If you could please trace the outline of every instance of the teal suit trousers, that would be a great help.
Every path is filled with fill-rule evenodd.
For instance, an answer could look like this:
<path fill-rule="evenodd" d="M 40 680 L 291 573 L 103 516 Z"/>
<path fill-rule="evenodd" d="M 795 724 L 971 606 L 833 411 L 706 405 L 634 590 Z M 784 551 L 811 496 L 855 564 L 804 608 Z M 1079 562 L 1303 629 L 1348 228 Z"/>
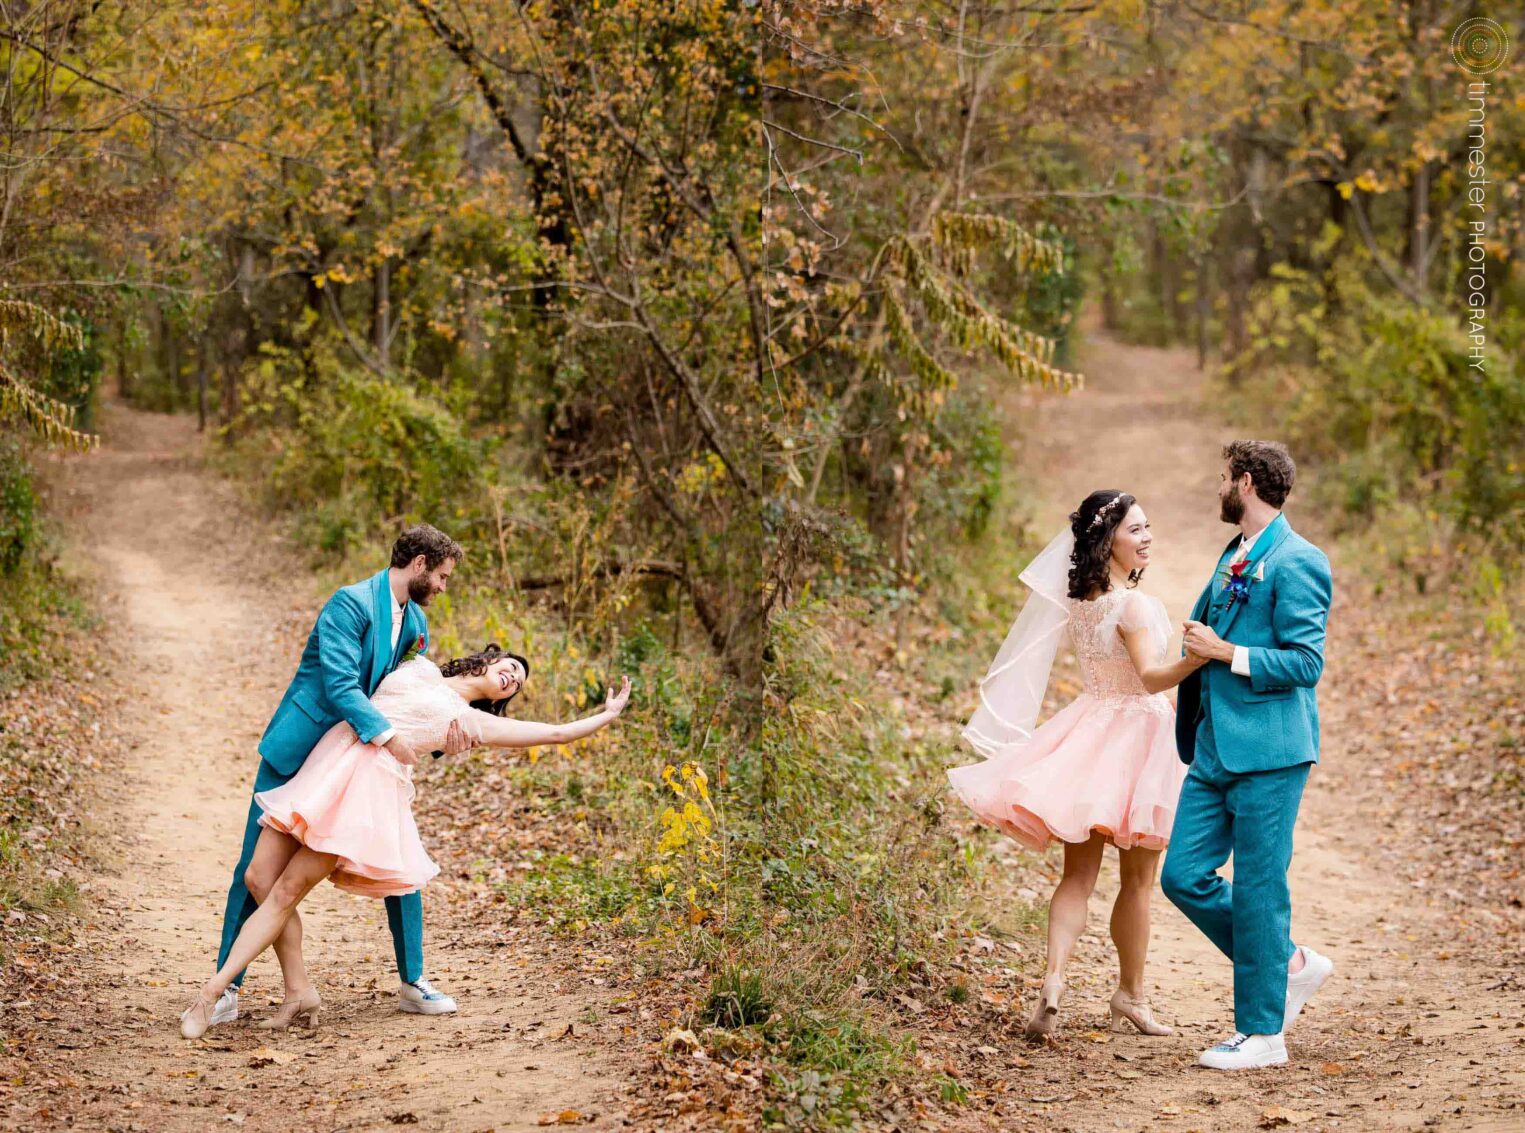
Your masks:
<path fill-rule="evenodd" d="M 1195 758 L 1184 782 L 1160 883 L 1168 897 L 1234 964 L 1235 1029 L 1244 1034 L 1275 1034 L 1282 1031 L 1288 965 L 1295 948 L 1290 936 L 1291 903 L 1287 875 L 1293 851 L 1293 831 L 1311 763 L 1240 773 L 1225 770 L 1219 757 L 1209 709 L 1197 728 Z M 1234 877 L 1232 884 L 1217 873 L 1233 855 Z"/>

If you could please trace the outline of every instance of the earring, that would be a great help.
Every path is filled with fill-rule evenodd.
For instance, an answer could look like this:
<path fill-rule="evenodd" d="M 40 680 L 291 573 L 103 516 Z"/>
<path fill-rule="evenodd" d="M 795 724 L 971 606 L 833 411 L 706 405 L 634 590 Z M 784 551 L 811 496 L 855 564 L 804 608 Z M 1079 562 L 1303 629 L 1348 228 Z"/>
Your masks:
<path fill-rule="evenodd" d="M 1136 587 L 1141 580 L 1142 570 L 1134 567 L 1129 573 L 1128 578 L 1130 585 Z"/>

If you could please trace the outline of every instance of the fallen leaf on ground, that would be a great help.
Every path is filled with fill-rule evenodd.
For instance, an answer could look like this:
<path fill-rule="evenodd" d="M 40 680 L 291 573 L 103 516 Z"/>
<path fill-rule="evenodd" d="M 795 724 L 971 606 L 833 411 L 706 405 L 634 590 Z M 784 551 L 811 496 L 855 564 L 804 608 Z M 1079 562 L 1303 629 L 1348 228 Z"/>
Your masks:
<path fill-rule="evenodd" d="M 663 1049 L 693 1051 L 699 1049 L 702 1044 L 692 1030 L 682 1029 L 673 1029 L 663 1039 Z"/>
<path fill-rule="evenodd" d="M 285 1065 L 297 1059 L 296 1054 L 267 1047 L 260 1047 L 250 1053 L 248 1066 L 256 1068 L 272 1065 Z"/>
<path fill-rule="evenodd" d="M 1312 1112 L 1298 1111 L 1280 1106 L 1274 1105 L 1267 1108 L 1262 1112 L 1259 1127 L 1264 1129 L 1281 1127 L 1287 1125 L 1297 1125 L 1310 1120 L 1315 1116 Z"/>

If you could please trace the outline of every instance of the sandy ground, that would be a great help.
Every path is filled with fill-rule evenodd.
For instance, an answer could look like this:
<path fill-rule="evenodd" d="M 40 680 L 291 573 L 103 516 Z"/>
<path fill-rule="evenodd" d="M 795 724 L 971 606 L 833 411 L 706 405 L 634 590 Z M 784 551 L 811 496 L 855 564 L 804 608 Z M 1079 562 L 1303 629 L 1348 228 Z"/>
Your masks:
<path fill-rule="evenodd" d="M 240 545 L 249 530 L 226 486 L 199 468 L 194 421 L 111 408 L 104 423 L 104 451 L 72 462 L 62 485 L 82 566 L 99 579 L 128 657 L 123 674 L 135 702 L 128 719 L 116 723 L 130 735 L 132 767 L 114 790 L 114 869 L 95 886 L 96 1001 L 60 1046 L 70 1051 L 67 1100 L 52 1117 L 80 1128 L 164 1131 L 221 1128 L 301 1130 L 367 1129 L 403 1125 L 456 1130 L 535 1128 L 544 1116 L 574 1109 L 585 1127 L 614 1126 L 622 1088 L 582 1018 L 588 1003 L 537 971 L 534 956 L 506 948 L 453 947 L 448 929 L 430 936 L 430 895 L 424 896 L 427 974 L 462 1003 L 456 1016 L 429 1018 L 398 1013 L 391 944 L 382 904 L 322 886 L 303 904 L 308 958 L 325 1003 L 319 1031 L 272 1035 L 251 1026 L 280 996 L 279 974 L 268 952 L 250 971 L 240 1020 L 190 1044 L 178 1037 L 177 1017 L 213 966 L 224 899 L 238 849 L 257 758 L 256 742 L 293 669 L 317 607 L 304 573 L 284 578 L 278 550 Z M 18 1126 L 36 1128 L 53 1122 L 32 1112 Z M 419 821 L 428 839 L 426 806 Z"/>
<path fill-rule="evenodd" d="M 1106 999 L 1115 986 L 1114 952 L 1106 934 L 1106 911 L 1116 890 L 1116 857 L 1109 854 L 1064 1009 L 1069 1034 L 1053 1048 L 1024 1053 L 1031 1065 L 1021 1076 L 1033 1117 L 1052 1130 L 1224 1130 L 1295 1125 L 1305 1129 L 1525 1129 L 1524 1033 L 1512 1000 L 1490 987 L 1498 978 L 1481 963 L 1451 954 L 1451 927 L 1441 909 L 1422 906 L 1363 857 L 1363 847 L 1392 830 L 1373 831 L 1341 788 L 1366 770 L 1343 762 L 1342 737 L 1361 727 L 1327 691 L 1341 680 L 1339 616 L 1339 559 L 1335 558 L 1336 591 L 1324 692 L 1323 762 L 1313 774 L 1302 806 L 1292 876 L 1294 937 L 1333 958 L 1335 973 L 1288 1036 L 1288 1067 L 1230 1075 L 1194 1067 L 1195 1054 L 1232 1032 L 1231 965 L 1158 893 L 1149 979 L 1156 1015 L 1178 1028 L 1174 1038 L 1103 1036 Z M 1070 398 L 1024 398 L 1017 408 L 1025 441 L 1020 460 L 1029 482 L 1041 483 L 1046 499 L 1038 511 L 1038 533 L 1054 530 L 1090 489 L 1120 488 L 1136 494 L 1152 522 L 1156 550 L 1143 588 L 1161 597 L 1179 627 L 1234 530 L 1218 520 L 1216 492 L 1222 444 L 1235 434 L 1205 407 L 1193 351 L 1129 347 L 1093 329 L 1080 360 L 1088 387 Z M 1288 517 L 1299 525 L 1295 496 Z"/>

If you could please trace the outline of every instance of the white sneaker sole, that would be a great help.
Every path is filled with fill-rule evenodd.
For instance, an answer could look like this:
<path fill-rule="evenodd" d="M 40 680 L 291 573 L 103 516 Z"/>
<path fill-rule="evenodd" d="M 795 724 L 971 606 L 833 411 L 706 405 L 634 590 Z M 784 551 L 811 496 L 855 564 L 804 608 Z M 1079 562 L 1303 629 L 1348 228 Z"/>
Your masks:
<path fill-rule="evenodd" d="M 1256 1056 L 1227 1055 L 1216 1056 L 1210 1051 L 1203 1052 L 1199 1057 L 1199 1064 L 1210 1069 L 1230 1071 L 1262 1068 L 1285 1064 L 1287 1060 L 1286 1051 L 1270 1051 Z"/>
<path fill-rule="evenodd" d="M 441 1015 L 455 1013 L 458 1007 L 453 1003 L 446 1004 L 442 1003 L 421 1002 L 404 999 L 399 999 L 399 1010 L 404 1013 L 427 1015 Z"/>
<path fill-rule="evenodd" d="M 237 1007 L 235 1006 L 230 1009 L 222 1009 L 215 1012 L 212 1016 L 209 1023 L 209 1028 L 228 1023 L 235 1022 L 239 1016 Z"/>
<path fill-rule="evenodd" d="M 1284 1013 L 1283 1031 L 1287 1030 L 1297 1019 L 1306 1005 L 1321 988 L 1333 971 L 1333 963 L 1327 957 L 1315 953 L 1308 958 L 1304 971 L 1289 979 L 1289 986 Z M 1304 981 L 1304 972 L 1310 973 Z M 1295 985 L 1292 980 L 1299 980 Z"/>

